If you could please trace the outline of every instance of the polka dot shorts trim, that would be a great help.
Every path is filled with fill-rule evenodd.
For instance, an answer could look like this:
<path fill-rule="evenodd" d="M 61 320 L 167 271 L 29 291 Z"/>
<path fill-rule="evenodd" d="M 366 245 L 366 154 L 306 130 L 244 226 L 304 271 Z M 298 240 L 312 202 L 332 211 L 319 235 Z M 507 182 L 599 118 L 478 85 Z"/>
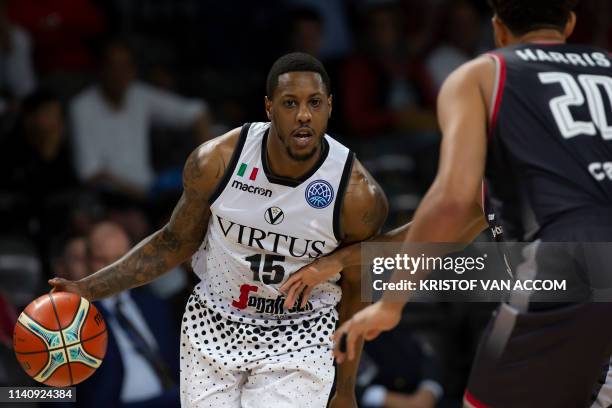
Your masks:
<path fill-rule="evenodd" d="M 188 301 L 182 323 L 181 346 L 181 400 L 184 407 L 324 407 L 327 402 L 334 376 L 331 335 L 335 327 L 337 318 L 334 308 L 328 314 L 297 322 L 287 321 L 274 321 L 268 325 L 255 325 L 248 322 L 230 321 L 201 302 L 195 294 Z"/>

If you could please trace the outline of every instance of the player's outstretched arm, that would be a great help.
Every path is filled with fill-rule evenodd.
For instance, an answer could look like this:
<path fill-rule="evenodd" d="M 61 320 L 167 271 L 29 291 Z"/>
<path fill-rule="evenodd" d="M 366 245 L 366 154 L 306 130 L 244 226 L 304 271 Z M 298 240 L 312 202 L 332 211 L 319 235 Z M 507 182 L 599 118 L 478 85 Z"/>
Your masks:
<path fill-rule="evenodd" d="M 486 90 L 494 78 L 494 67 L 490 65 L 490 61 L 479 59 L 464 65 L 451 74 L 441 89 L 438 101 L 438 117 L 443 134 L 439 167 L 436 178 L 416 211 L 414 219 L 406 237 L 406 243 L 454 243 L 462 242 L 468 232 L 473 232 L 485 222 L 479 201 L 474 198 L 479 196 L 484 172 L 487 144 L 486 131 L 487 115 L 486 102 L 490 93 Z M 343 362 L 348 353 L 348 361 L 358 356 L 359 340 L 365 337 L 369 339 L 376 337 L 381 331 L 390 330 L 399 322 L 404 302 L 386 301 L 383 294 L 383 299 L 361 311 L 340 327 L 335 334 L 337 362 Z M 346 352 L 339 349 L 342 337 L 346 335 Z M 396 280 L 397 273 L 391 278 Z"/>
<path fill-rule="evenodd" d="M 346 193 L 341 214 L 341 228 L 343 236 L 343 243 L 348 245 L 368 239 L 380 232 L 388 214 L 388 206 L 386 196 L 378 184 L 359 162 L 356 160 Z M 357 266 L 343 269 L 341 282 L 342 298 L 338 308 L 340 325 L 352 316 L 368 304 L 361 301 L 361 268 Z M 330 407 L 349 407 L 353 403 L 356 373 L 358 365 L 358 358 L 349 364 L 345 364 L 337 367 L 336 394 L 331 402 Z"/>
<path fill-rule="evenodd" d="M 90 300 L 95 300 L 109 296 L 124 290 L 148 283 L 187 259 L 196 251 L 204 238 L 210 215 L 208 200 L 224 175 L 226 164 L 236 143 L 240 129 L 236 129 L 220 137 L 205 143 L 192 152 L 185 164 L 183 174 L 183 193 L 173 211 L 170 221 L 162 228 L 139 243 L 119 260 L 87 277 L 74 282 L 59 278 L 50 279 L 49 284 L 57 290 L 74 292 Z"/>

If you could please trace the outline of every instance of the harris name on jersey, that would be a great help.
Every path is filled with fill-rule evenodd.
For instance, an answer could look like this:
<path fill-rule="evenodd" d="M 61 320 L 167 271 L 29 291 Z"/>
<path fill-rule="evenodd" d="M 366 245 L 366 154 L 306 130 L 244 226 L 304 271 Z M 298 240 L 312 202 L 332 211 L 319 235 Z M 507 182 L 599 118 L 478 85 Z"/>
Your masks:
<path fill-rule="evenodd" d="M 612 64 L 607 56 L 602 52 L 582 52 L 584 53 L 550 51 L 539 49 L 524 48 L 515 50 L 516 55 L 522 60 L 528 62 L 551 62 L 567 64 L 577 66 L 581 66 L 602 67 L 606 68 L 612 66 Z"/>

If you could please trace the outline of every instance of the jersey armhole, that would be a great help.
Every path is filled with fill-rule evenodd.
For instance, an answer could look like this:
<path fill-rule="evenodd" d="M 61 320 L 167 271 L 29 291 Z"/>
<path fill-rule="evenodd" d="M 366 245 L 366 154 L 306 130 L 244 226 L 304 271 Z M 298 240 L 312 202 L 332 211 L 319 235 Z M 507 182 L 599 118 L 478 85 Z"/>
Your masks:
<path fill-rule="evenodd" d="M 245 123 L 242 127 L 239 138 L 230 160 L 223 176 L 220 182 L 214 191 L 209 198 L 208 202 L 212 207 L 212 205 L 224 190 L 232 175 L 239 159 L 246 140 L 251 123 Z"/>
<path fill-rule="evenodd" d="M 506 62 L 504 57 L 502 54 L 494 52 L 491 52 L 484 54 L 489 57 L 494 61 L 496 68 L 494 88 L 491 96 L 489 112 L 488 129 L 488 140 L 491 141 L 493 136 L 503 95 L 506 78 Z"/>
<path fill-rule="evenodd" d="M 334 205 L 333 216 L 333 230 L 335 238 L 339 243 L 342 239 L 342 234 L 340 222 L 340 217 L 346 191 L 352 171 L 355 155 L 352 151 L 349 151 L 347 157 L 339 184 L 337 198 Z"/>

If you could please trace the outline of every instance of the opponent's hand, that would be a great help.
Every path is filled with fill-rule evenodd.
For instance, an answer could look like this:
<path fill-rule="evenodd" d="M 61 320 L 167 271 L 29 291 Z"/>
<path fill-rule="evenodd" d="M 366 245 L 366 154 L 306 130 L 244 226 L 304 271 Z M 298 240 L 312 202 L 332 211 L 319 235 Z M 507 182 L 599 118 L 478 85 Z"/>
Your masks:
<path fill-rule="evenodd" d="M 341 264 L 335 260 L 334 256 L 330 256 L 318 259 L 294 273 L 288 279 L 280 288 L 281 293 L 286 294 L 286 299 L 284 304 L 285 308 L 289 309 L 293 307 L 298 297 L 302 295 L 300 307 L 304 307 L 314 287 L 319 284 L 326 281 L 334 276 L 343 269 Z"/>
<path fill-rule="evenodd" d="M 69 292 L 74 293 L 91 301 L 89 294 L 87 292 L 78 281 L 71 281 L 61 278 L 56 277 L 47 281 L 53 287 L 51 292 Z"/>
<path fill-rule="evenodd" d="M 358 407 L 356 399 L 354 392 L 347 393 L 341 392 L 343 393 L 337 392 L 332 398 L 327 408 L 356 408 Z"/>
<path fill-rule="evenodd" d="M 348 357 L 349 360 L 353 360 L 355 355 L 357 340 L 362 337 L 367 341 L 374 339 L 383 331 L 388 331 L 396 327 L 401 318 L 401 311 L 403 307 L 403 303 L 384 302 L 379 301 L 361 310 L 339 328 L 334 334 L 333 339 L 335 344 L 334 353 L 337 363 L 341 363 Z"/>

